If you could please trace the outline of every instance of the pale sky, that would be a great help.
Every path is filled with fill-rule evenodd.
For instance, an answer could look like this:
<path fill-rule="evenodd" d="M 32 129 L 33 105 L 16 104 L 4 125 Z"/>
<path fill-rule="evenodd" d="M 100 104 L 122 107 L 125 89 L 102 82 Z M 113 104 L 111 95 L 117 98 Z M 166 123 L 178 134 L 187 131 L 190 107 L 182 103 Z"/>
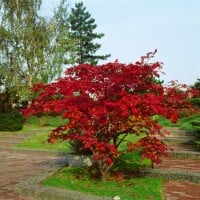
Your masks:
<path fill-rule="evenodd" d="M 161 77 L 166 83 L 172 80 L 177 80 L 181 83 L 192 84 L 200 77 L 200 0 L 117 0 L 83 0 L 85 7 L 95 20 L 97 27 L 96 32 L 105 34 L 105 36 L 98 41 L 102 46 L 98 53 L 99 54 L 111 54 L 111 57 L 101 63 L 111 62 L 117 59 L 121 62 L 126 63 L 133 63 L 148 52 L 156 50 L 159 50 L 155 57 L 155 61 L 164 62 L 163 70 L 166 74 Z M 43 0 L 43 4 L 42 9 L 45 16 L 51 15 L 53 8 L 60 0 Z M 80 2 L 77 0 L 71 0 L 70 2 L 73 7 L 75 2 Z"/>

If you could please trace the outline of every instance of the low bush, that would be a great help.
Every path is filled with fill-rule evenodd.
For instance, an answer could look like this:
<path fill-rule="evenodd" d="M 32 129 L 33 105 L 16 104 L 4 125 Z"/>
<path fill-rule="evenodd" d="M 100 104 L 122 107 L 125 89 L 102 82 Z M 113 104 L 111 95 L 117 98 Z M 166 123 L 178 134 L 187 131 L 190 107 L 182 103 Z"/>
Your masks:
<path fill-rule="evenodd" d="M 24 118 L 23 117 L 19 111 L 11 111 L 13 112 L 5 113 L 0 113 L 0 131 L 17 131 L 22 129 L 23 127 Z"/>
<path fill-rule="evenodd" d="M 152 165 L 152 164 L 151 160 L 146 158 L 144 159 L 142 159 L 139 153 L 140 152 L 128 152 L 123 154 L 119 157 L 117 159 L 114 166 L 116 168 L 120 171 L 124 171 L 133 172 L 147 167 L 151 167 Z"/>
<path fill-rule="evenodd" d="M 200 146 L 200 118 L 198 119 L 197 119 L 191 122 L 192 126 L 192 133 L 193 131 L 196 135 L 197 139 L 197 141 L 195 141 L 196 144 L 199 148 Z"/>
<path fill-rule="evenodd" d="M 200 107 L 200 98 L 192 98 L 191 101 L 191 103 L 195 106 Z"/>

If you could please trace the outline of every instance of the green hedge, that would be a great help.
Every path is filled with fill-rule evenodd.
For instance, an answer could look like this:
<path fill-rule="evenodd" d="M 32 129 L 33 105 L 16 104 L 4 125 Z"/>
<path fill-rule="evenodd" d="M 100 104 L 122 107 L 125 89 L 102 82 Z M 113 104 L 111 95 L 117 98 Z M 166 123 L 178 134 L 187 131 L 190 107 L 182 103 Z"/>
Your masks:
<path fill-rule="evenodd" d="M 11 111 L 13 112 L 5 113 L 0 113 L 0 131 L 17 131 L 22 129 L 23 127 L 24 118 L 23 118 L 22 114 L 18 111 Z"/>

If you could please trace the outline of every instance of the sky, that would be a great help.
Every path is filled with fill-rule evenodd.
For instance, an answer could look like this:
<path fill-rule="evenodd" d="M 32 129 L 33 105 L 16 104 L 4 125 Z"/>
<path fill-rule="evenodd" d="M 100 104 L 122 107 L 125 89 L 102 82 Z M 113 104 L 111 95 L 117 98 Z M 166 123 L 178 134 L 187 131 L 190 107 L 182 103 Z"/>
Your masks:
<path fill-rule="evenodd" d="M 139 60 L 141 56 L 146 55 L 146 53 L 151 52 L 157 49 L 157 53 L 152 61 L 152 62 L 157 61 L 164 63 L 162 71 L 166 74 L 161 76 L 161 78 L 166 84 L 172 80 L 178 80 L 179 83 L 194 84 L 198 77 L 200 79 L 200 0 L 167 0 L 163 1 L 157 0 L 83 0 L 84 5 L 93 18 L 94 18 L 97 25 L 96 32 L 105 34 L 106 35 L 97 42 L 102 45 L 100 49 L 97 53 L 99 55 L 112 54 L 106 61 L 102 61 L 98 64 L 103 64 L 108 62 L 112 62 L 117 59 L 121 62 L 126 64 L 133 63 Z M 51 16 L 54 7 L 58 4 L 60 0 L 43 0 L 42 11 L 45 16 Z M 73 8 L 74 3 L 81 1 L 75 0 L 70 0 L 70 4 Z"/>

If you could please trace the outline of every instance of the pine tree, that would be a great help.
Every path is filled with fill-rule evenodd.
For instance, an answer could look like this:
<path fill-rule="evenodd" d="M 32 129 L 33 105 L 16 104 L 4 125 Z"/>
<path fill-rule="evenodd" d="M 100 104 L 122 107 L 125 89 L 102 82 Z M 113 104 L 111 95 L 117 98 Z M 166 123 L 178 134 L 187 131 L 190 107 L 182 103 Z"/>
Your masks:
<path fill-rule="evenodd" d="M 94 30 L 95 30 L 97 26 L 95 23 L 95 19 L 91 17 L 91 15 L 87 10 L 86 12 L 86 7 L 84 7 L 83 2 L 81 2 L 75 4 L 75 8 L 72 8 L 71 13 L 69 17 L 70 33 L 71 38 L 76 41 L 76 48 L 72 51 L 71 55 L 71 59 L 76 63 L 78 64 L 85 63 L 93 64 L 93 65 L 97 64 L 99 60 L 106 60 L 109 56 L 110 58 L 110 54 L 104 55 L 95 55 L 96 51 L 102 46 L 98 43 L 95 43 L 94 40 L 96 39 L 100 39 L 105 35 L 102 33 L 95 33 Z"/>

